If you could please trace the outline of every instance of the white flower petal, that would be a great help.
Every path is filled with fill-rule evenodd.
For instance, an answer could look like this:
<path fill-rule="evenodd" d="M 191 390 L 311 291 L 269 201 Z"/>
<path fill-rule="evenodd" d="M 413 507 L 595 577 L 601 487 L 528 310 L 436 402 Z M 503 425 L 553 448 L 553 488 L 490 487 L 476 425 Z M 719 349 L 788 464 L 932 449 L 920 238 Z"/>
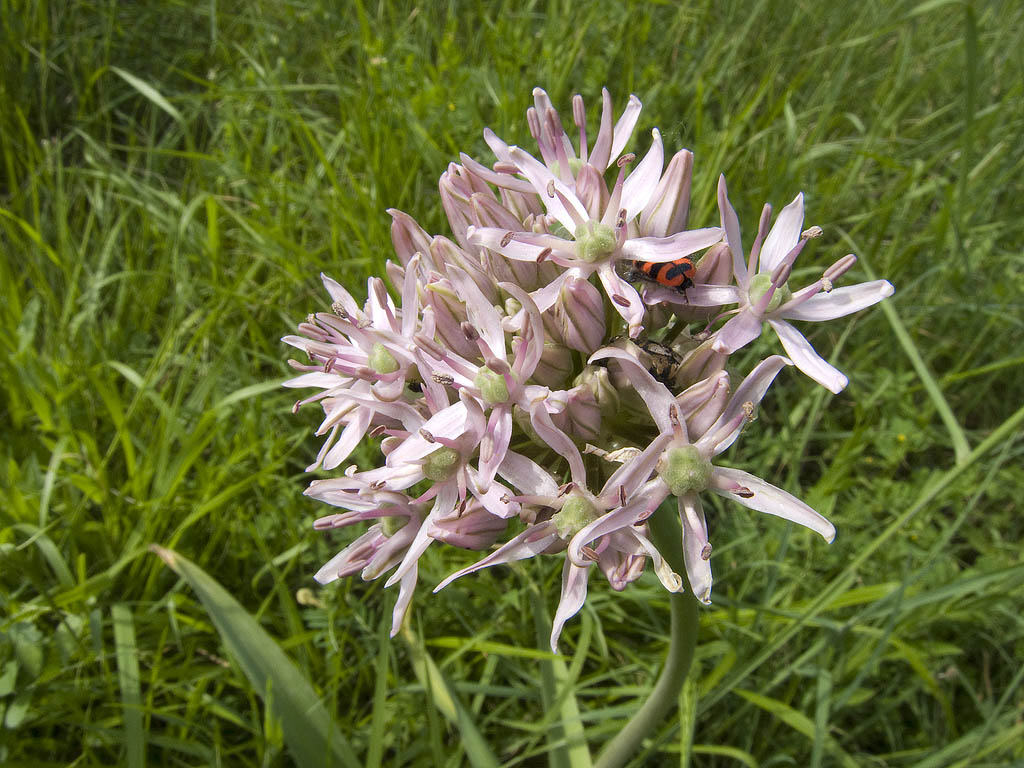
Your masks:
<path fill-rule="evenodd" d="M 688 493 L 678 499 L 678 509 L 682 526 L 683 549 L 684 561 L 690 586 L 694 595 L 701 603 L 710 604 L 710 595 L 713 581 L 709 557 L 711 548 L 708 538 L 706 519 L 698 496 L 694 493 Z"/>
<path fill-rule="evenodd" d="M 647 407 L 660 432 L 664 433 L 671 432 L 673 428 L 669 414 L 670 409 L 675 403 L 675 399 L 665 385 L 657 381 L 637 359 L 626 351 L 615 347 L 605 347 L 594 353 L 587 363 L 610 358 L 618 360 L 622 363 L 624 373 Z"/>
<path fill-rule="evenodd" d="M 664 238 L 648 237 L 627 239 L 621 248 L 623 255 L 633 260 L 645 262 L 666 262 L 678 259 L 715 244 L 722 239 L 723 229 L 716 227 L 688 230 Z"/>
<path fill-rule="evenodd" d="M 519 261 L 536 262 L 540 253 L 546 250 L 546 246 L 512 239 L 505 241 L 509 233 L 507 229 L 488 227 L 471 227 L 467 231 L 467 238 L 471 243 L 484 247 L 501 254 L 507 258 Z"/>
<path fill-rule="evenodd" d="M 530 459 L 513 451 L 507 451 L 504 460 L 498 469 L 498 474 L 510 483 L 522 494 L 553 497 L 557 495 L 559 485 L 548 471 Z"/>
<path fill-rule="evenodd" d="M 727 189 L 724 174 L 720 176 L 718 187 L 718 199 L 722 229 L 725 231 L 725 239 L 732 255 L 733 268 L 737 283 L 742 287 L 746 287 L 749 280 L 742 243 L 739 223 L 737 215 L 727 196 Z"/>
<path fill-rule="evenodd" d="M 563 569 L 562 590 L 560 599 L 553 622 L 550 644 L 552 651 L 557 653 L 557 643 L 566 621 L 577 613 L 585 602 L 587 591 L 587 581 L 590 569 L 578 567 L 566 559 Z"/>
<path fill-rule="evenodd" d="M 458 578 L 491 566 L 527 559 L 543 552 L 559 538 L 552 523 L 546 522 L 528 528 L 479 561 L 446 577 L 432 592 L 437 593 Z"/>
<path fill-rule="evenodd" d="M 418 577 L 418 565 L 414 564 L 412 568 L 402 577 L 399 590 L 399 595 L 393 610 L 392 623 L 389 634 L 393 638 L 398 634 L 409 606 L 413 597 Z"/>
<path fill-rule="evenodd" d="M 778 336 L 785 350 L 796 366 L 805 374 L 836 394 L 842 391 L 848 384 L 848 378 L 821 357 L 802 334 L 793 326 L 783 321 L 770 319 L 769 323 Z"/>
<path fill-rule="evenodd" d="M 610 265 L 605 264 L 598 268 L 598 275 L 614 308 L 626 321 L 631 339 L 637 337 L 642 329 L 645 312 L 645 306 L 635 288 L 620 277 Z"/>
<path fill-rule="evenodd" d="M 835 528 L 829 521 L 799 499 L 753 475 L 734 468 L 715 467 L 712 472 L 710 489 L 721 495 L 728 497 L 751 509 L 785 519 L 804 526 L 820 534 L 826 541 L 831 542 L 835 536 Z M 744 489 L 742 493 L 735 492 L 737 487 Z"/>
<path fill-rule="evenodd" d="M 642 107 L 641 101 L 631 93 L 626 107 L 613 129 L 612 133 L 613 137 L 610 155 L 606 166 L 619 157 L 628 143 L 639 117 Z"/>
<path fill-rule="evenodd" d="M 826 321 L 842 317 L 871 306 L 892 295 L 895 289 L 887 280 L 877 280 L 855 285 L 837 288 L 828 293 L 819 293 L 795 307 L 781 306 L 777 312 L 777 316 L 791 320 Z"/>
<path fill-rule="evenodd" d="M 761 318 L 750 310 L 744 309 L 732 318 L 717 332 L 713 346 L 714 351 L 732 353 L 746 345 L 760 336 L 762 329 L 763 322 Z"/>
<path fill-rule="evenodd" d="M 804 217 L 803 194 L 799 193 L 790 204 L 785 207 L 779 214 L 761 249 L 758 269 L 759 273 L 771 274 L 782 261 L 790 250 L 797 245 L 802 230 Z"/>
<path fill-rule="evenodd" d="M 664 151 L 660 132 L 656 129 L 652 130 L 653 144 L 645 157 L 627 177 L 623 184 L 621 202 L 621 207 L 626 209 L 626 220 L 631 221 L 647 206 L 659 182 L 664 164 Z"/>
<path fill-rule="evenodd" d="M 539 161 L 518 147 L 511 147 L 510 152 L 513 161 L 522 174 L 528 179 L 543 202 L 549 214 L 555 217 L 571 234 L 578 229 L 578 221 L 587 221 L 590 217 L 585 207 L 577 198 L 574 192 L 556 177 Z M 561 193 L 561 197 L 547 193 L 550 184 Z M 572 210 L 567 209 L 563 203 L 563 199 L 568 203 Z"/>

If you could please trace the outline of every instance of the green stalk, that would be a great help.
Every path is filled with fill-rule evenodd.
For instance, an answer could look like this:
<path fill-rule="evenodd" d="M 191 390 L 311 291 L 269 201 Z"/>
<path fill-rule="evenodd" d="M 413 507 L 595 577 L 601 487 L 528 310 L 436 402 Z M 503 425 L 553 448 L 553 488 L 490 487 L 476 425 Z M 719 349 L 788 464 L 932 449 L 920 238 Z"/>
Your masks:
<path fill-rule="evenodd" d="M 623 728 L 606 746 L 595 764 L 595 768 L 620 768 L 637 752 L 644 738 L 652 733 L 676 705 L 693 659 L 699 627 L 698 602 L 689 587 L 682 555 L 682 534 L 674 497 L 670 497 L 669 501 L 661 506 L 651 518 L 649 523 L 652 541 L 674 570 L 683 578 L 686 592 L 670 594 L 671 621 L 669 647 L 665 664 L 654 687 L 647 699 Z"/>

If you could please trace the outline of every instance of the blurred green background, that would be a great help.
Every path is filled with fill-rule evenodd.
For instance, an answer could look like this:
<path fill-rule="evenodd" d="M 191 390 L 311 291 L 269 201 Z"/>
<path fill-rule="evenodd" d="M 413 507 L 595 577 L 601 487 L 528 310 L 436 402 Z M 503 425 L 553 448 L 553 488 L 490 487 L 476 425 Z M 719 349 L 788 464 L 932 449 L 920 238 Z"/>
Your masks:
<path fill-rule="evenodd" d="M 194 594 L 147 547 L 156 542 L 197 562 L 244 604 L 314 686 L 362 765 L 463 765 L 463 742 L 412 671 L 413 644 L 385 639 L 395 592 L 354 579 L 319 589 L 310 575 L 355 533 L 314 534 L 310 523 L 325 510 L 301 495 L 317 445 L 315 406 L 292 415 L 282 335 L 328 302 L 317 275 L 326 271 L 361 296 L 390 255 L 388 206 L 408 211 L 430 232 L 447 234 L 435 181 L 461 150 L 490 163 L 481 128 L 532 148 L 524 114 L 536 84 L 568 115 L 571 93 L 583 93 L 594 120 L 604 84 L 620 106 L 632 91 L 645 103 L 632 148 L 641 150 L 657 125 L 670 153 L 685 146 L 696 152 L 692 225 L 717 225 L 714 188 L 721 171 L 748 234 L 764 200 L 780 206 L 804 190 L 809 223 L 826 230 L 800 260 L 809 275 L 848 251 L 861 257 L 846 282 L 886 276 L 897 288 L 888 305 L 814 331 L 813 342 L 852 379 L 838 398 L 797 374 L 780 377 L 751 430 L 727 458 L 804 498 L 839 527 L 831 547 L 784 523 L 725 505 L 711 511 L 716 603 L 704 611 L 700 649 L 682 715 L 666 723 L 635 765 L 754 766 L 1004 766 L 1024 764 L 1022 470 L 1024 6 L 1016 2 L 452 2 L 448 3 L 0 1 L 0 489 L 0 763 L 7 765 L 289 766 L 293 760 L 264 691 L 249 684 Z M 433 547 L 422 560 L 412 628 L 505 765 L 544 765 L 554 718 L 538 691 L 549 658 L 537 649 L 559 590 L 560 559 L 552 558 L 465 578 L 435 597 L 429 589 L 475 555 Z M 593 745 L 611 736 L 661 664 L 667 627 L 666 595 L 651 574 L 620 595 L 594 579 L 587 605 L 562 637 L 568 677 Z M 746 371 L 768 345 L 735 362 Z"/>

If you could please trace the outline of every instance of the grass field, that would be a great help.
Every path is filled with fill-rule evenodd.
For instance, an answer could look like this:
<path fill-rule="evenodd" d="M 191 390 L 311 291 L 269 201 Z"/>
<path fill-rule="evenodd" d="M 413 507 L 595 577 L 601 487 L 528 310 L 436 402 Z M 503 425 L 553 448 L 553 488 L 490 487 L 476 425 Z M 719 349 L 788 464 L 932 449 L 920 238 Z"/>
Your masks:
<path fill-rule="evenodd" d="M 861 257 L 847 282 L 885 276 L 897 289 L 891 300 L 813 335 L 852 380 L 839 397 L 796 375 L 775 385 L 757 426 L 727 457 L 806 500 L 835 523 L 840 536 L 828 547 L 802 529 L 724 505 L 714 510 L 716 602 L 703 611 L 698 655 L 680 714 L 664 724 L 634 765 L 753 766 L 1024 766 L 1024 515 L 1024 256 L 1024 6 L 1018 3 L 557 2 L 371 3 L 0 0 L 0 489 L 0 763 L 9 766 L 292 766 L 285 719 L 266 704 L 282 691 L 253 684 L 194 592 L 148 546 L 173 548 L 202 568 L 248 609 L 314 688 L 360 766 L 464 765 L 469 741 L 430 682 L 442 679 L 504 765 L 568 764 L 557 737 L 566 702 L 550 701 L 553 678 L 576 694 L 587 739 L 597 747 L 616 731 L 663 662 L 668 597 L 650 573 L 621 595 L 593 582 L 587 605 L 562 636 L 563 665 L 543 649 L 558 590 L 560 562 L 541 559 L 463 579 L 435 597 L 429 589 L 474 554 L 432 547 L 423 560 L 409 638 L 387 640 L 394 592 L 353 578 L 320 589 L 310 577 L 348 539 L 311 530 L 322 509 L 302 494 L 317 445 L 315 407 L 292 414 L 283 336 L 326 301 L 318 276 L 323 270 L 364 298 L 366 281 L 391 255 L 389 206 L 411 213 L 430 232 L 445 233 L 435 181 L 461 150 L 490 163 L 482 127 L 531 148 L 524 114 L 537 84 L 565 111 L 577 91 L 594 110 L 604 84 L 620 104 L 632 92 L 645 103 L 637 136 L 660 126 L 669 152 L 688 146 L 696 155 L 691 225 L 718 225 L 714 186 L 723 171 L 742 221 L 804 190 L 809 222 L 825 229 L 804 263 L 822 265 L 849 251 Z"/>

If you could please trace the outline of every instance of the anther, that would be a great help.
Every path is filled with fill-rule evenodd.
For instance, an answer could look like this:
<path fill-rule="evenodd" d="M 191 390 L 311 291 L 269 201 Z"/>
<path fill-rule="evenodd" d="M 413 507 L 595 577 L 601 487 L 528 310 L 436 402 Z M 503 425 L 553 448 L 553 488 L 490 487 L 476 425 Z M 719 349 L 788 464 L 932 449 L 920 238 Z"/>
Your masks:
<path fill-rule="evenodd" d="M 626 223 L 627 211 L 624 207 L 618 211 L 616 222 L 616 227 L 619 228 L 624 227 Z"/>
<path fill-rule="evenodd" d="M 755 420 L 755 407 L 753 401 L 746 401 L 741 406 L 744 413 L 747 419 L 751 421 Z"/>
<path fill-rule="evenodd" d="M 377 425 L 368 432 L 369 437 L 374 438 L 380 437 L 382 435 L 387 431 L 387 427 L 384 425 Z"/>
<path fill-rule="evenodd" d="M 636 157 L 634 153 L 627 153 L 618 159 L 616 163 L 619 168 L 622 168 L 626 165 L 634 161 Z"/>
<path fill-rule="evenodd" d="M 479 333 L 472 324 L 467 321 L 464 321 L 459 325 L 467 341 L 474 342 L 480 338 Z"/>
<path fill-rule="evenodd" d="M 292 408 L 292 414 L 297 413 L 302 403 L 302 401 L 301 400 L 297 400 L 294 404 Z"/>
<path fill-rule="evenodd" d="M 431 378 L 434 382 L 443 386 L 450 386 L 455 383 L 452 375 L 441 373 L 432 373 Z"/>
<path fill-rule="evenodd" d="M 820 237 L 823 235 L 823 231 L 821 227 L 817 226 L 813 226 L 801 232 L 801 239 L 812 239 Z"/>
<path fill-rule="evenodd" d="M 619 485 L 619 500 L 620 506 L 625 506 L 626 502 L 626 493 L 624 485 Z"/>
<path fill-rule="evenodd" d="M 830 293 L 834 288 L 833 282 L 830 278 L 826 277 L 821 277 L 822 290 L 826 293 Z"/>
<path fill-rule="evenodd" d="M 514 237 L 515 232 L 511 231 L 507 231 L 503 236 L 500 242 L 500 246 L 504 248 L 508 246 L 511 242 Z"/>
<path fill-rule="evenodd" d="M 515 164 L 503 161 L 498 161 L 493 164 L 493 170 L 497 173 L 512 175 L 518 173 L 518 169 Z"/>
<path fill-rule="evenodd" d="M 432 434 L 427 430 L 421 427 L 418 431 L 420 436 L 427 442 L 431 444 L 435 443 L 437 441 Z"/>
<path fill-rule="evenodd" d="M 701 559 L 706 561 L 709 560 L 712 552 L 712 547 L 709 543 L 704 546 L 701 551 L 700 554 Z"/>
<path fill-rule="evenodd" d="M 386 485 L 386 482 L 383 480 L 379 480 L 370 484 L 369 488 L 374 491 L 383 489 Z"/>
<path fill-rule="evenodd" d="M 742 486 L 733 490 L 733 493 L 741 498 L 753 498 L 755 494 L 748 488 Z"/>
<path fill-rule="evenodd" d="M 331 306 L 333 312 L 340 317 L 347 320 L 349 316 L 347 312 L 340 301 L 334 301 Z"/>
<path fill-rule="evenodd" d="M 668 415 L 671 423 L 674 428 L 680 426 L 679 412 L 677 404 L 673 402 L 670 406 Z"/>
<path fill-rule="evenodd" d="M 613 301 L 620 306 L 626 307 L 630 306 L 630 302 L 628 298 L 618 294 L 611 295 Z"/>
<path fill-rule="evenodd" d="M 552 255 L 553 251 L 551 247 L 545 247 L 538 255 L 536 261 L 537 264 L 543 263 L 546 259 Z"/>
<path fill-rule="evenodd" d="M 571 492 L 576 488 L 576 484 L 573 482 L 569 482 L 560 488 L 558 495 L 561 496 L 566 495 Z"/>
<path fill-rule="evenodd" d="M 549 197 L 554 198 L 556 197 L 554 180 L 552 178 L 549 182 L 546 188 L 546 192 Z"/>
<path fill-rule="evenodd" d="M 592 548 L 588 546 L 583 546 L 580 551 L 583 556 L 587 559 L 593 561 L 598 561 L 598 555 L 596 551 Z"/>

